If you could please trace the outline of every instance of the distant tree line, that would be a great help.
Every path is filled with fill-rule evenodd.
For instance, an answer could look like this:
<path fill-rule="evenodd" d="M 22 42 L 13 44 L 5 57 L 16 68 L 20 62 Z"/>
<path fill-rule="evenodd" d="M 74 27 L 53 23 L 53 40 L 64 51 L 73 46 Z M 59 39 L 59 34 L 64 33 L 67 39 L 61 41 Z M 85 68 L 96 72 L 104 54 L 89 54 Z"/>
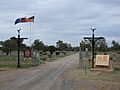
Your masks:
<path fill-rule="evenodd" d="M 44 42 L 39 39 L 36 39 L 32 44 L 32 48 L 38 51 L 44 51 L 42 52 L 49 51 L 50 51 L 51 55 L 54 51 L 79 51 L 79 46 L 75 47 L 72 47 L 70 43 L 63 42 L 62 40 L 58 40 L 56 43 L 56 47 L 55 45 L 45 45 Z M 114 40 L 111 42 L 112 46 L 110 47 L 109 48 L 105 39 L 103 40 L 98 40 L 95 44 L 95 50 L 98 51 L 104 51 L 102 52 L 107 51 L 120 51 L 120 43 Z M 7 54 L 7 55 L 11 53 L 12 51 L 16 51 L 17 49 L 17 41 L 16 37 L 11 37 L 11 38 L 4 41 L 0 41 L 0 50 L 1 50 Z M 83 40 L 80 42 L 80 45 L 83 51 L 85 51 L 86 47 L 90 52 L 91 50 L 91 42 L 90 42 Z M 31 47 L 26 45 L 26 44 L 23 43 L 23 40 L 20 41 L 20 47 L 21 45 L 20 50 L 22 51 L 31 50 Z"/>
<path fill-rule="evenodd" d="M 98 40 L 95 44 L 95 51 L 105 52 L 108 51 L 116 51 L 120 52 L 120 43 L 114 40 L 112 40 L 111 44 L 113 45 L 109 47 L 108 46 L 108 45 L 105 39 L 103 40 Z M 91 42 L 83 40 L 80 42 L 80 45 L 83 51 L 85 51 L 86 47 L 90 52 L 92 50 L 92 46 Z"/>
<path fill-rule="evenodd" d="M 56 43 L 56 47 L 55 45 L 45 45 L 44 42 L 39 39 L 36 39 L 32 44 L 32 49 L 34 49 L 38 51 L 42 51 L 45 52 L 46 51 L 50 51 L 51 55 L 54 51 L 78 51 L 79 49 L 79 47 L 72 47 L 71 44 L 63 42 L 62 40 L 58 40 Z M 1 50 L 8 55 L 9 54 L 13 51 L 17 51 L 17 43 L 18 41 L 16 37 L 11 37 L 11 38 L 4 41 L 0 41 L 0 50 Z M 21 40 L 20 43 L 20 50 L 22 51 L 31 50 L 31 47 L 26 45 L 26 44 L 23 43 L 23 40 Z"/>

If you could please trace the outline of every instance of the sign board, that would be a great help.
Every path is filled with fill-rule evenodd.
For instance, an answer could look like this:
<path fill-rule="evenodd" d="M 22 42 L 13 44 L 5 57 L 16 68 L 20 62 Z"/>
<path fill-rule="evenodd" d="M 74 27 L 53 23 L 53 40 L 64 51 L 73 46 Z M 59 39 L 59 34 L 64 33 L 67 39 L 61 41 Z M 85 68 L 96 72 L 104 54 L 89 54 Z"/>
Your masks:
<path fill-rule="evenodd" d="M 110 63 L 109 56 L 110 55 L 96 55 L 95 65 L 104 66 L 109 66 L 109 61 Z"/>

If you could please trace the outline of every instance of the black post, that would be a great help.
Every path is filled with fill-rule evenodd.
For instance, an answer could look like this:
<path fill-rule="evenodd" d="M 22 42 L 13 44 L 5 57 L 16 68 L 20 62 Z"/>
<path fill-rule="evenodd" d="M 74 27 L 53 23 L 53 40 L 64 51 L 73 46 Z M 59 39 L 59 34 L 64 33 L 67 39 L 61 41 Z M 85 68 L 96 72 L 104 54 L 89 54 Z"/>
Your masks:
<path fill-rule="evenodd" d="M 18 66 L 16 67 L 20 68 L 20 30 L 22 29 L 17 30 L 18 32 Z"/>
<path fill-rule="evenodd" d="M 94 68 L 94 49 L 95 43 L 94 36 L 94 32 L 96 29 L 97 28 L 93 29 L 91 27 L 92 32 L 93 30 L 92 39 L 92 68 Z"/>
<path fill-rule="evenodd" d="M 81 47 L 80 45 L 79 52 L 79 68 L 82 68 L 83 66 L 82 53 Z"/>

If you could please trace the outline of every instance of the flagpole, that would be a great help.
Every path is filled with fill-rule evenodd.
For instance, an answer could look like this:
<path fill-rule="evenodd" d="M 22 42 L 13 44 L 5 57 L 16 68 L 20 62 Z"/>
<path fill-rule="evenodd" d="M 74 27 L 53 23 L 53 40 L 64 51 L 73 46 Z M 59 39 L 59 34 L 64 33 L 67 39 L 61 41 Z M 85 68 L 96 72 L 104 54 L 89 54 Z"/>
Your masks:
<path fill-rule="evenodd" d="M 31 34 L 32 26 L 30 21 L 30 47 L 31 59 L 32 61 L 32 45 L 31 38 Z"/>
<path fill-rule="evenodd" d="M 30 21 L 30 48 L 32 46 L 31 43 L 31 34 L 32 26 Z"/>

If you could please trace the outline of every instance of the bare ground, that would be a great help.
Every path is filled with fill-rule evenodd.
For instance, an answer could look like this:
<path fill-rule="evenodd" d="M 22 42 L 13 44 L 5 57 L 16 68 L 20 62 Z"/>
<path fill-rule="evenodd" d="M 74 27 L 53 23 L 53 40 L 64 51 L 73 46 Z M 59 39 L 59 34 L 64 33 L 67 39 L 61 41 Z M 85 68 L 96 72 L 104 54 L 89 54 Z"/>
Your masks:
<path fill-rule="evenodd" d="M 73 69 L 75 64 L 75 66 L 77 65 L 76 62 L 77 62 L 79 57 L 78 54 L 74 54 L 70 56 L 68 56 L 66 57 L 56 61 L 47 63 L 39 66 L 28 69 L 22 69 L 6 71 L 0 71 L 0 90 L 120 90 L 120 84 L 116 83 L 118 82 L 106 81 L 97 80 L 83 79 L 78 79 L 78 80 L 71 78 L 68 74 L 71 70 L 72 67 Z"/>
<path fill-rule="evenodd" d="M 0 71 L 0 90 L 50 90 L 52 86 L 55 82 L 56 79 L 59 78 L 60 74 L 61 76 L 63 72 L 72 65 L 76 61 L 78 57 L 77 58 L 77 54 L 73 54 L 75 55 L 68 56 L 64 58 L 62 58 L 59 60 L 52 62 L 47 63 L 39 66 L 28 69 L 22 69 L 6 71 Z"/>

